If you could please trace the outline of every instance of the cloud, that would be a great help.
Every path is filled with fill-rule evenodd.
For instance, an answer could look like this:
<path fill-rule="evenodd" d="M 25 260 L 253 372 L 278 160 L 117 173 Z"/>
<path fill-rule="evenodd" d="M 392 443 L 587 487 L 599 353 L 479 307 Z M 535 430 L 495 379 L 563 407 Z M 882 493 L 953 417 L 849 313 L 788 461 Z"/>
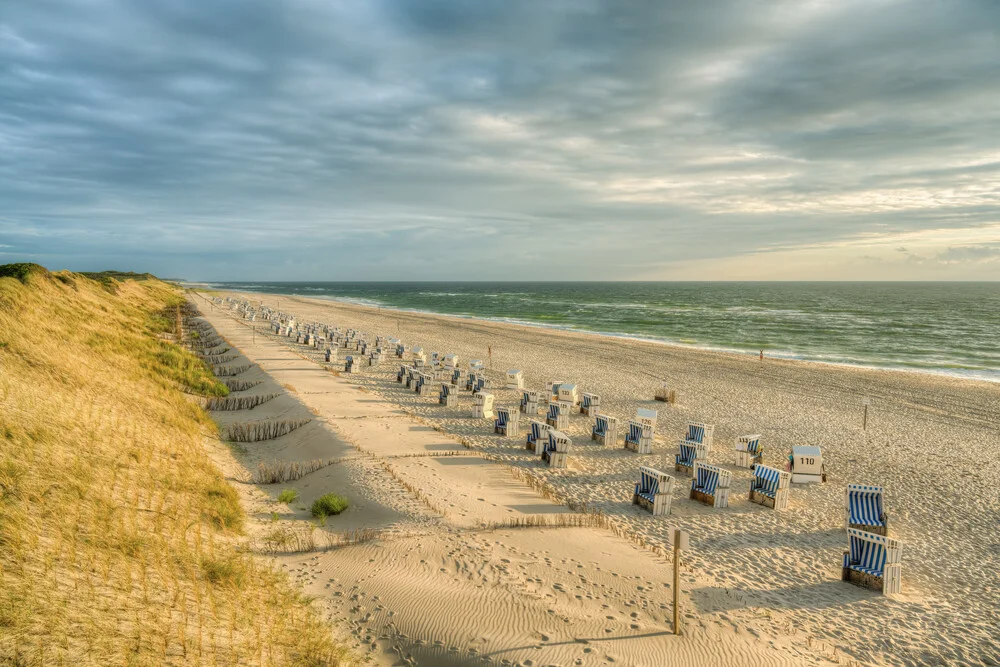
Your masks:
<path fill-rule="evenodd" d="M 871 245 L 877 257 L 884 240 L 930 232 L 942 243 L 950 231 L 985 228 L 1000 221 L 1000 51 L 993 27 L 1000 21 L 996 3 L 927 1 L 720 3 L 526 2 L 257 0 L 155 3 L 36 0 L 5 7 L 0 25 L 0 242 L 54 267 L 139 269 L 206 279 L 625 278 L 676 276 L 681 266 L 778 252 Z M 928 258 L 949 250 L 942 245 L 912 251 Z M 823 274 L 853 271 L 846 258 Z"/>

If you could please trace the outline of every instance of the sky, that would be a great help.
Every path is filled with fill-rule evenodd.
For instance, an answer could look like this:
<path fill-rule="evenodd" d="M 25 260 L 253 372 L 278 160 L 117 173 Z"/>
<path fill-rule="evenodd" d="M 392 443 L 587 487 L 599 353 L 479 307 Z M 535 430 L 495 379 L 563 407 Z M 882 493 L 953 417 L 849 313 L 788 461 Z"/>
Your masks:
<path fill-rule="evenodd" d="M 0 9 L 0 263 L 31 260 L 53 269 L 150 271 L 162 276 L 212 280 L 1000 280 L 1000 1 L 817 1 L 441 0 L 4 0 Z"/>

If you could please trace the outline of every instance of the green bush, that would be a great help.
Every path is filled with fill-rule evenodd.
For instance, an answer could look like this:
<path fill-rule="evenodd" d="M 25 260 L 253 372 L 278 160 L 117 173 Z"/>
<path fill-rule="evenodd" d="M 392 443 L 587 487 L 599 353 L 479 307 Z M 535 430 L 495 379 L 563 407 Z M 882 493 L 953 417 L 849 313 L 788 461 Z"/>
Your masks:
<path fill-rule="evenodd" d="M 334 493 L 328 493 L 317 499 L 312 505 L 311 512 L 313 517 L 322 518 L 339 514 L 346 510 L 349 506 L 349 501 L 344 497 Z"/>
<path fill-rule="evenodd" d="M 294 489 L 283 489 L 278 496 L 278 501 L 286 504 L 290 504 L 298 499 L 299 495 L 298 491 Z"/>

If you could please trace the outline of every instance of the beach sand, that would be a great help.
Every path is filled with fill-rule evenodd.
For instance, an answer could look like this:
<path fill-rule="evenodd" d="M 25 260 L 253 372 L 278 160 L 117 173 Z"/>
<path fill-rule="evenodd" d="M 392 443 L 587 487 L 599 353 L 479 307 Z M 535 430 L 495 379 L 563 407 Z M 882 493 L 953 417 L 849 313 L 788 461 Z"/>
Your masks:
<path fill-rule="evenodd" d="M 523 370 L 527 388 L 544 389 L 546 379 L 567 381 L 602 397 L 602 411 L 626 421 L 639 406 L 659 409 L 656 444 L 648 457 L 590 442 L 591 417 L 572 415 L 570 468 L 550 470 L 523 448 L 523 438 L 493 436 L 491 422 L 467 417 L 472 397 L 461 391 L 459 408 L 439 408 L 435 395 L 420 397 L 393 383 L 397 362 L 339 378 L 324 369 L 319 351 L 257 331 L 198 300 L 205 317 L 259 366 L 246 373 L 295 390 L 235 419 L 305 416 L 314 421 L 281 439 L 248 446 L 242 460 L 342 458 L 292 485 L 264 487 L 272 497 L 284 486 L 299 488 L 305 502 L 333 487 L 350 488 L 360 503 L 330 522 L 330 530 L 382 529 L 379 539 L 323 553 L 280 557 L 309 591 L 325 599 L 332 615 L 355 624 L 357 641 L 385 660 L 411 655 L 420 664 L 667 664 L 802 664 L 814 661 L 908 664 L 989 664 L 1000 660 L 998 494 L 994 481 L 1000 478 L 1000 386 L 922 374 L 869 370 L 715 353 L 638 341 L 457 318 L 392 311 L 282 295 L 280 308 L 304 322 L 316 321 L 402 339 L 411 346 L 487 361 L 492 346 L 491 384 L 499 386 L 508 367 Z M 843 524 L 844 487 L 850 482 L 885 486 L 891 536 L 903 542 L 903 593 L 889 598 L 840 582 L 840 561 L 847 542 Z M 778 513 L 745 500 L 751 473 L 734 466 L 733 437 L 760 432 L 767 463 L 782 464 L 792 444 L 821 445 L 829 477 L 826 484 L 792 487 L 789 509 Z M 716 425 L 711 462 L 735 471 L 729 509 L 713 509 L 686 499 L 687 478 L 673 471 L 673 457 L 689 420 Z M 671 565 L 659 554 L 676 526 L 691 532 L 692 549 L 685 555 L 686 635 L 669 635 Z M 629 504 L 639 465 L 654 465 L 677 477 L 671 516 L 655 518 Z M 518 477 L 529 476 L 572 505 L 599 510 L 622 537 L 599 527 L 553 525 L 574 513 L 533 492 Z M 650 400 L 662 380 L 680 393 L 675 407 Z M 491 528 L 513 517 L 552 522 L 551 527 Z M 517 407 L 517 391 L 493 388 L 498 406 Z M 872 398 L 867 430 L 862 430 L 862 399 Z M 277 305 L 272 295 L 242 295 L 255 302 Z M 303 510 L 288 510 L 288 521 L 305 519 Z"/>

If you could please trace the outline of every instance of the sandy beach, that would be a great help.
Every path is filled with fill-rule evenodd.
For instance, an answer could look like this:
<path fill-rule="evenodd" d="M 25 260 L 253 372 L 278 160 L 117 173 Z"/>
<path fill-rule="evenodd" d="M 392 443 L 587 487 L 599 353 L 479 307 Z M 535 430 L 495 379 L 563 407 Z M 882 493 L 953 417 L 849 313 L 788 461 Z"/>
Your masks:
<path fill-rule="evenodd" d="M 245 446 L 238 463 L 251 472 L 259 461 L 337 460 L 293 483 L 243 488 L 262 521 L 275 510 L 277 492 L 289 486 L 300 491 L 303 506 L 330 489 L 345 489 L 354 505 L 326 527 L 330 532 L 377 529 L 378 537 L 337 549 L 278 557 L 335 619 L 346 619 L 355 632 L 355 645 L 383 664 L 852 664 L 993 664 L 999 661 L 1000 547 L 996 533 L 1000 495 L 992 481 L 1000 477 L 1000 386 L 925 374 L 857 369 L 700 351 L 645 342 L 467 319 L 391 311 L 336 302 L 281 296 L 281 310 L 311 321 L 401 338 L 407 345 L 487 361 L 497 406 L 517 407 L 519 392 L 499 388 L 507 368 L 523 370 L 526 388 L 544 389 L 546 380 L 563 380 L 602 397 L 602 411 L 625 421 L 641 406 L 660 410 L 652 456 L 590 442 L 592 418 L 574 413 L 567 432 L 573 441 L 568 469 L 547 469 L 523 447 L 523 439 L 493 435 L 492 422 L 468 417 L 472 397 L 462 391 L 458 408 L 438 407 L 436 396 L 418 396 L 394 383 L 395 360 L 350 376 L 330 373 L 320 351 L 266 333 L 266 322 L 251 327 L 200 297 L 195 301 L 206 319 L 255 366 L 239 376 L 262 381 L 251 391 L 281 394 L 256 409 L 215 414 L 221 422 L 271 418 L 312 420 L 283 438 Z M 843 522 L 844 488 L 849 482 L 884 486 L 891 536 L 903 542 L 903 593 L 889 598 L 840 581 L 841 554 L 847 545 Z M 781 464 L 793 444 L 822 446 L 829 478 L 825 484 L 793 485 L 788 510 L 777 512 L 747 501 L 751 472 L 735 467 L 734 437 L 762 433 L 766 464 Z M 678 441 L 690 421 L 715 424 L 715 443 L 709 461 L 734 471 L 730 508 L 716 509 L 687 500 L 687 478 L 672 469 Z M 655 518 L 629 502 L 640 464 L 656 466 L 677 478 L 671 515 Z M 674 527 L 690 531 L 693 549 L 684 556 L 685 635 L 670 635 L 671 565 L 662 555 Z M 566 506 L 596 510 L 617 530 L 589 524 Z M 305 524 L 309 512 L 282 505 L 279 524 Z M 680 394 L 673 407 L 651 400 L 664 380 Z M 233 295 L 276 307 L 274 295 Z M 873 401 L 864 431 L 862 402 Z"/>

